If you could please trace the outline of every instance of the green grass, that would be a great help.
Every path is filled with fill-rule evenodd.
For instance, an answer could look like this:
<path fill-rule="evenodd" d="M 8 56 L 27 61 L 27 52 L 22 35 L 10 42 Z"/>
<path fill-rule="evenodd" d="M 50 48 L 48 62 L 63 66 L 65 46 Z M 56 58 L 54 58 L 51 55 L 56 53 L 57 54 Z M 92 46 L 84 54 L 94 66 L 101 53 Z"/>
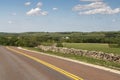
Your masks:
<path fill-rule="evenodd" d="M 42 45 L 47 46 L 51 46 L 55 43 L 46 42 L 43 42 L 43 43 L 40 44 Z"/>
<path fill-rule="evenodd" d="M 75 55 L 73 54 L 67 54 L 54 52 L 48 51 L 47 51 L 44 53 L 48 54 L 60 56 L 72 59 L 82 61 L 88 63 L 94 64 L 107 67 L 118 70 L 120 70 L 120 64 L 118 63 L 107 61 L 96 59 L 88 57 Z M 45 51 L 40 50 L 42 49 L 36 48 L 31 48 L 27 47 L 26 49 L 33 50 L 41 52 L 43 52 Z"/>
<path fill-rule="evenodd" d="M 100 51 L 108 53 L 120 54 L 120 48 L 110 48 L 108 44 L 104 44 L 94 43 L 63 43 L 63 46 L 69 48 L 73 48 L 86 50 L 93 51 Z"/>

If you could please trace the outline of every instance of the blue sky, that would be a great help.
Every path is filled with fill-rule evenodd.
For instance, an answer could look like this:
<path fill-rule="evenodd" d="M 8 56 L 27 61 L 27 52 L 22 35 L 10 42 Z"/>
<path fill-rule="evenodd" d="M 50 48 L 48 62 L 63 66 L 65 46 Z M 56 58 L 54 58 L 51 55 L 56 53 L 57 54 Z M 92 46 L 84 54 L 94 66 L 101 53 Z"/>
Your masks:
<path fill-rule="evenodd" d="M 56 32 L 75 31 L 85 32 L 98 31 L 120 31 L 120 0 L 1 0 L 0 3 L 0 11 L 1 9 L 0 16 L 0 32 L 28 32 L 30 31 L 35 32 Z"/>

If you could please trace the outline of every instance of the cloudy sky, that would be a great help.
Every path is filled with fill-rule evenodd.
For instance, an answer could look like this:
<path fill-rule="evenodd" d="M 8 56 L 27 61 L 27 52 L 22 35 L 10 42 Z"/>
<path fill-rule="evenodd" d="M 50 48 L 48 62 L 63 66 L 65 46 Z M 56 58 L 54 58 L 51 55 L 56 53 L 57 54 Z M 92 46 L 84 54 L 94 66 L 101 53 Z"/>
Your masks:
<path fill-rule="evenodd" d="M 0 0 L 0 32 L 30 32 L 28 31 L 37 32 L 55 32 L 74 31 L 86 32 L 97 31 L 120 31 L 120 0 Z"/>

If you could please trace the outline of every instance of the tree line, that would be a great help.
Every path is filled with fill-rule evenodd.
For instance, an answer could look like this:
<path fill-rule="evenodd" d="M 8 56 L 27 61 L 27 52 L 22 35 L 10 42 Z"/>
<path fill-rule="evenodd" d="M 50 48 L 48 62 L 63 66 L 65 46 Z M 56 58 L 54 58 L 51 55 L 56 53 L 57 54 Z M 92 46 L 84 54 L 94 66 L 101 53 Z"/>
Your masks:
<path fill-rule="evenodd" d="M 109 43 L 111 47 L 114 43 L 116 46 L 120 46 L 120 32 L 28 32 L 26 33 L 0 33 L 0 45 L 18 46 L 23 46 L 34 47 L 43 43 L 61 43 L 65 42 L 72 43 Z"/>

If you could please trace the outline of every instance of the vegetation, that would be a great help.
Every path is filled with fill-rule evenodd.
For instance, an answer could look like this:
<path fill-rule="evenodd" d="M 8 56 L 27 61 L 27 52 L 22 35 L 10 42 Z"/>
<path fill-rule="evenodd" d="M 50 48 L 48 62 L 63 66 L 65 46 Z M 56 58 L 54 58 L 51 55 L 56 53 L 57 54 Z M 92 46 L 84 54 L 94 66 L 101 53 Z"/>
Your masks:
<path fill-rule="evenodd" d="M 81 49 L 85 50 L 94 51 L 100 51 L 108 53 L 120 54 L 120 48 L 116 47 L 118 48 L 114 47 L 114 48 L 109 47 L 109 45 L 107 44 L 93 43 L 63 43 L 64 47 L 71 48 Z"/>
<path fill-rule="evenodd" d="M 42 44 L 43 45 L 54 45 L 54 44 L 59 47 L 65 46 L 65 47 L 85 49 L 89 50 L 93 50 L 114 53 L 120 54 L 120 31 L 116 32 L 36 32 L 18 33 L 0 33 L 0 45 L 14 46 L 31 47 L 31 49 L 33 49 L 41 51 L 41 50 L 37 48 L 33 48 L 35 47 Z M 95 64 L 109 67 L 113 68 L 118 69 L 120 70 L 120 64 L 113 62 L 100 60 L 82 56 L 78 56 L 70 54 L 57 53 L 48 51 L 47 53 L 56 55 L 70 58 L 86 62 Z"/>
<path fill-rule="evenodd" d="M 42 50 L 38 48 L 34 48 L 26 47 L 26 49 L 35 50 L 36 51 L 45 52 L 47 54 L 55 55 L 64 57 L 73 59 L 85 62 L 98 65 L 108 67 L 113 69 L 120 70 L 120 64 L 119 63 L 115 63 L 110 61 L 107 61 L 96 59 L 83 56 L 81 56 L 70 54 L 59 53 L 55 52 L 47 51 L 42 51 Z"/>
<path fill-rule="evenodd" d="M 56 45 L 56 47 L 63 47 L 63 44 L 60 42 L 59 41 Z"/>
<path fill-rule="evenodd" d="M 34 47 L 41 44 L 46 43 L 56 43 L 60 42 L 61 43 L 65 42 L 70 43 L 109 43 L 111 48 L 111 43 L 112 44 L 116 44 L 118 45 L 114 47 L 119 47 L 120 47 L 120 32 L 53 32 L 55 33 L 51 32 L 30 32 L 26 33 L 0 33 L 0 45 L 4 45 L 19 46 L 23 46 Z M 113 47 L 115 46 L 112 46 Z"/>
<path fill-rule="evenodd" d="M 0 45 L 18 46 L 31 47 L 35 47 L 42 44 L 43 45 L 49 46 L 50 45 L 56 45 L 58 47 L 63 47 L 76 48 L 88 50 L 92 50 L 101 51 L 109 53 L 113 53 L 120 54 L 120 32 L 88 32 L 90 33 L 86 32 L 30 32 L 26 33 L 0 33 Z M 65 44 L 62 44 L 63 43 Z M 93 44 L 90 44 L 91 43 Z"/>

